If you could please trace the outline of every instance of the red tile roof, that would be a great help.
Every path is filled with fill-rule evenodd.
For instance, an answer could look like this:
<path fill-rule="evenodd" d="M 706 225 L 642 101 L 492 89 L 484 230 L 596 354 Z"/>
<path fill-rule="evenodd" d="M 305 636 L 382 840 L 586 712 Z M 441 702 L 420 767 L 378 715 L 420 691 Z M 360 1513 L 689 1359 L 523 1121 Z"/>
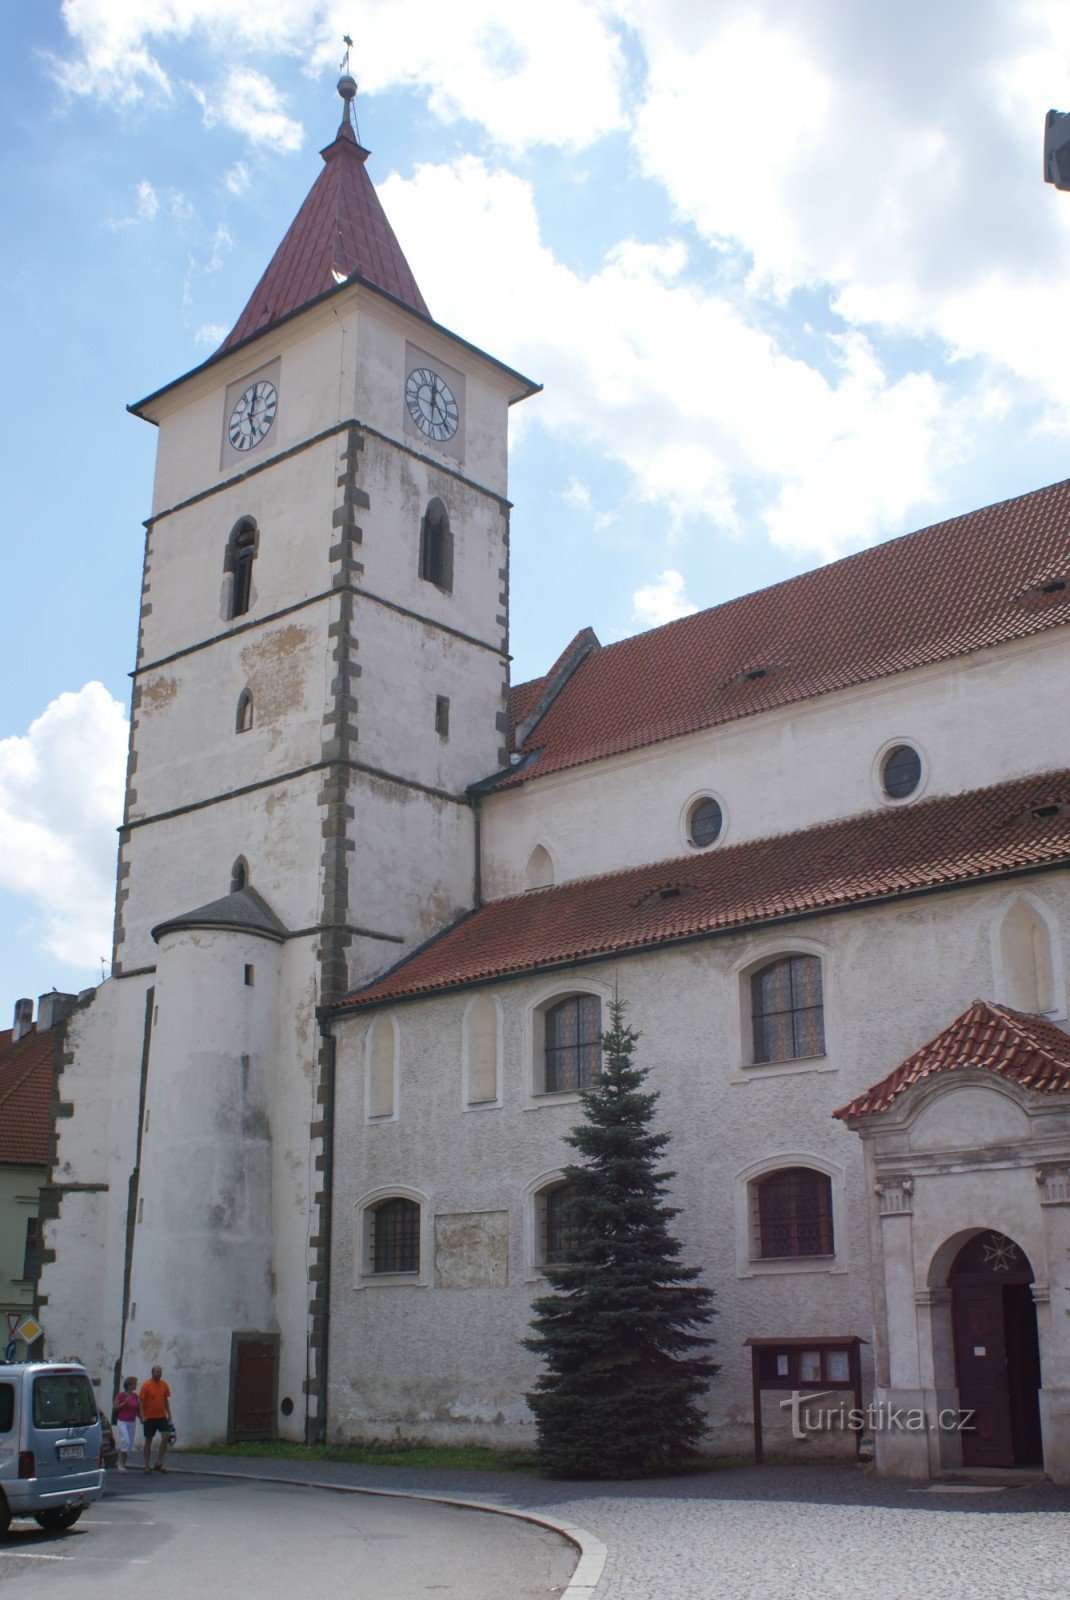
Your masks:
<path fill-rule="evenodd" d="M 325 165 L 238 320 L 217 355 L 266 328 L 335 287 L 345 278 L 356 272 L 422 314 L 430 315 L 364 166 L 369 153 L 357 143 L 351 127 L 343 121 L 335 140 L 322 152 Z"/>
<path fill-rule="evenodd" d="M 559 964 L 889 899 L 1056 863 L 1070 865 L 1070 769 L 972 792 L 864 814 L 800 831 L 501 899 L 470 914 L 380 979 L 341 1001 L 341 1010 L 409 997 Z"/>
<path fill-rule="evenodd" d="M 881 544 L 811 572 L 595 651 L 584 661 L 526 739 L 525 751 L 542 753 L 499 781 L 503 787 L 826 693 L 1041 632 L 1070 623 L 1070 480 Z M 519 725 L 545 679 L 518 686 Z"/>
<path fill-rule="evenodd" d="M 38 1035 L 35 1026 L 13 1045 L 12 1030 L 0 1031 L 0 1163 L 7 1164 L 46 1166 L 49 1159 L 50 1113 L 52 1086 L 52 1055 L 55 1035 L 50 1031 Z"/>
<path fill-rule="evenodd" d="M 1043 1092 L 1070 1092 L 1070 1035 L 1041 1017 L 1020 1012 L 977 999 L 963 1015 L 869 1090 L 833 1114 L 843 1120 L 886 1111 L 893 1101 L 911 1085 L 942 1071 L 993 1071 L 1032 1090 Z"/>

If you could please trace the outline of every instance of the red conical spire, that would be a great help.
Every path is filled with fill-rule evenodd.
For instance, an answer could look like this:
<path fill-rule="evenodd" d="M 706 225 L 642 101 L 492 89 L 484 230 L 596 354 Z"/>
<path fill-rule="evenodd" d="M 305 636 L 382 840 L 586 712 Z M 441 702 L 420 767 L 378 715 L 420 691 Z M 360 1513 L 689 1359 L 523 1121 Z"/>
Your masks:
<path fill-rule="evenodd" d="M 335 140 L 321 152 L 325 165 L 232 330 L 220 347 L 219 354 L 268 327 L 332 289 L 351 274 L 357 274 L 425 316 L 430 313 L 380 203 L 365 166 L 369 152 L 358 143 L 351 121 L 351 105 L 358 85 L 346 72 L 339 81 L 338 90 L 346 105 Z"/>

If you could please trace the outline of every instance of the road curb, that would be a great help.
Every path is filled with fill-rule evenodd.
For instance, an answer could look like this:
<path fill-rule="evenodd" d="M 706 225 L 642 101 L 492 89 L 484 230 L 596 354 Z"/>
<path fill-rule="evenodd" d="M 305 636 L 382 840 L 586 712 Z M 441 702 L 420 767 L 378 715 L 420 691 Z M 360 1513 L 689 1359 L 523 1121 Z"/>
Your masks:
<path fill-rule="evenodd" d="M 177 1466 L 172 1457 L 171 1471 L 188 1475 L 213 1476 L 320 1489 L 331 1492 L 422 1501 L 512 1518 L 545 1528 L 560 1535 L 579 1552 L 579 1559 L 567 1587 L 562 1591 L 561 1600 L 592 1600 L 609 1555 L 607 1546 L 588 1530 L 530 1511 L 511 1508 L 460 1496 L 358 1486 L 334 1482 L 213 1468 Z"/>

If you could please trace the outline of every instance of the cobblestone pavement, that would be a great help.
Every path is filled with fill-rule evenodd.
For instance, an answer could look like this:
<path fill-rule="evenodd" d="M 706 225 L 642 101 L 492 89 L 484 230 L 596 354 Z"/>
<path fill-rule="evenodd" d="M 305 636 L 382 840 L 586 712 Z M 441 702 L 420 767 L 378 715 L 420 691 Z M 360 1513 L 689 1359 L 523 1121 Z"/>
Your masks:
<path fill-rule="evenodd" d="M 173 1461 L 179 1467 L 467 1498 L 540 1514 L 587 1529 L 609 1546 L 609 1559 L 593 1600 L 1069 1600 L 1070 1581 L 1070 1490 L 1042 1483 L 998 1488 L 970 1486 L 940 1488 L 878 1477 L 866 1468 L 819 1466 L 745 1468 L 624 1484 L 556 1483 L 524 1475 L 181 1455 Z"/>

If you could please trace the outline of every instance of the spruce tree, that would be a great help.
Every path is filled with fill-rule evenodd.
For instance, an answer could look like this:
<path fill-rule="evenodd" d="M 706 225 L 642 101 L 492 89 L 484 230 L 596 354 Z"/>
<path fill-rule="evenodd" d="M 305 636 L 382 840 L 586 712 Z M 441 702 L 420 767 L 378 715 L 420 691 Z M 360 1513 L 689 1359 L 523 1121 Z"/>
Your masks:
<path fill-rule="evenodd" d="M 680 1265 L 681 1245 L 669 1230 L 677 1211 L 664 1202 L 664 1193 L 675 1174 L 655 1166 L 671 1136 L 650 1130 L 658 1095 L 642 1089 L 648 1070 L 633 1064 L 638 1035 L 625 1024 L 625 1004 L 617 997 L 610 1008 L 610 1029 L 602 1035 L 604 1070 L 582 1096 L 584 1118 L 566 1138 L 584 1160 L 563 1170 L 571 1191 L 570 1220 L 576 1242 L 567 1260 L 545 1265 L 543 1271 L 554 1292 L 533 1302 L 533 1335 L 523 1343 L 542 1358 L 545 1368 L 528 1400 L 536 1418 L 540 1463 L 555 1477 L 630 1477 L 673 1466 L 697 1448 L 706 1424 L 698 1402 L 718 1369 L 707 1352 L 714 1340 L 697 1332 L 713 1313 L 711 1292 L 697 1283 L 699 1269 Z"/>

